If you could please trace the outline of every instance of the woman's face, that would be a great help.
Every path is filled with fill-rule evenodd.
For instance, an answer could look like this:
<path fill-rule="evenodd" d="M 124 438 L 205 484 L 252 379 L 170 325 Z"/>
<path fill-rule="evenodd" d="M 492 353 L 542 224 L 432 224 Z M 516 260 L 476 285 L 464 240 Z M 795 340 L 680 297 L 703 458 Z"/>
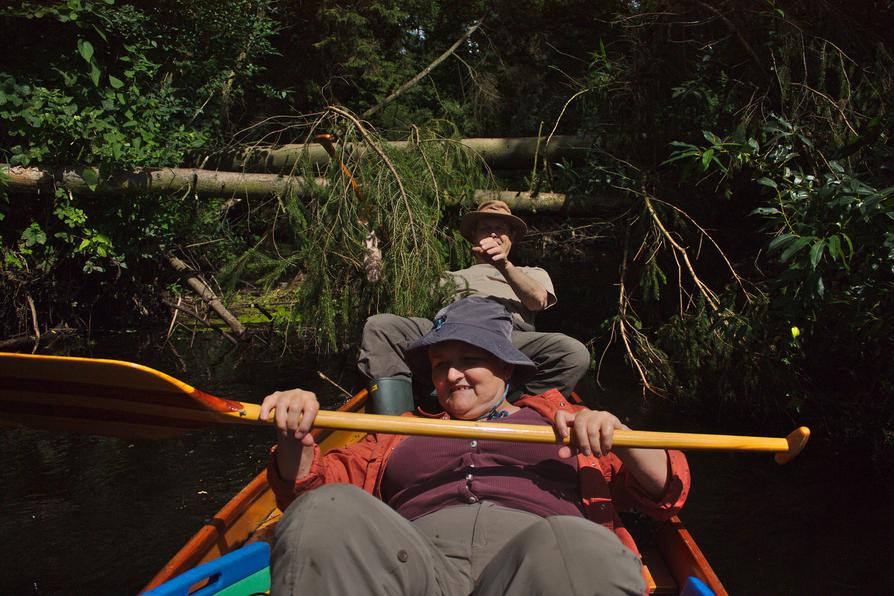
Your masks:
<path fill-rule="evenodd" d="M 507 382 L 511 375 L 513 366 L 502 361 L 487 351 L 459 341 L 447 341 L 431 346 L 428 352 L 432 370 L 432 381 L 438 397 L 438 401 L 448 414 L 455 418 L 469 420 L 476 419 L 484 415 L 501 400 Z"/>

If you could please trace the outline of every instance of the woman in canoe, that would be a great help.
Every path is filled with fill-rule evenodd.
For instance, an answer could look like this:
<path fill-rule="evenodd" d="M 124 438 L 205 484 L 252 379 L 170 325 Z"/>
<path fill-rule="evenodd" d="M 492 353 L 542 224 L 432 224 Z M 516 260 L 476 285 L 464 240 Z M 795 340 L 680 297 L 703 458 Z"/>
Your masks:
<path fill-rule="evenodd" d="M 617 515 L 617 509 L 634 507 L 656 518 L 674 516 L 688 495 L 689 475 L 685 458 L 681 452 L 612 447 L 613 430 L 627 428 L 612 414 L 569 404 L 557 390 L 524 397 L 513 405 L 505 399 L 509 386 L 521 384 L 534 370 L 534 364 L 511 345 L 511 317 L 501 304 L 471 296 L 441 310 L 431 332 L 407 347 L 406 358 L 414 375 L 430 375 L 445 418 L 554 426 L 556 433 L 570 437 L 572 446 L 374 434 L 349 447 L 322 455 L 309 432 L 320 406 L 313 393 L 296 389 L 266 396 L 260 412 L 265 419 L 274 407 L 277 436 L 267 475 L 283 514 L 271 553 L 272 594 L 402 594 L 406 595 L 529 594 L 644 594 L 645 584 L 636 546 Z"/>

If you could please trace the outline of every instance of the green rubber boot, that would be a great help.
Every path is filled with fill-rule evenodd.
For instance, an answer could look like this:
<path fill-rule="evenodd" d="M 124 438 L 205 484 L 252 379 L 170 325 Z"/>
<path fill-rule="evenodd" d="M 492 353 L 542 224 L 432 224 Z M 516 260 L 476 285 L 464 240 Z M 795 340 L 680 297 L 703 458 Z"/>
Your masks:
<path fill-rule="evenodd" d="M 400 415 L 415 408 L 411 382 L 407 377 L 385 377 L 370 381 L 367 387 L 371 404 L 366 411 L 370 413 L 384 415 Z"/>

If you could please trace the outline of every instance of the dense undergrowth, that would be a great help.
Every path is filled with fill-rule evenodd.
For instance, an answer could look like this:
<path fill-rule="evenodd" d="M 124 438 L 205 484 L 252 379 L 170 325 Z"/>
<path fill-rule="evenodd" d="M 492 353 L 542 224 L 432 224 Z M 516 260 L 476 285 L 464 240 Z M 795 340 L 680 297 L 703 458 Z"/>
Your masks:
<path fill-rule="evenodd" d="M 75 166 L 90 185 L 117 171 L 144 166 L 199 166 L 220 152 L 258 143 L 305 142 L 324 132 L 369 148 L 363 155 L 338 154 L 360 186 L 358 193 L 336 161 L 321 170 L 300 162 L 293 173 L 326 180 L 310 198 L 296 194 L 252 201 L 230 196 L 202 200 L 186 191 L 170 196 L 78 196 L 60 187 L 38 195 L 7 192 L 0 197 L 1 335 L 8 336 L 61 325 L 131 325 L 171 316 L 157 295 L 181 290 L 161 258 L 169 250 L 189 260 L 224 295 L 235 291 L 292 296 L 275 315 L 281 330 L 301 328 L 320 350 L 342 350 L 354 342 L 363 317 L 378 310 L 422 315 L 438 305 L 437 272 L 467 260 L 465 245 L 452 234 L 460 206 L 469 206 L 474 188 L 558 190 L 583 199 L 612 196 L 614 206 L 580 219 L 529 216 L 536 230 L 526 245 L 531 261 L 559 257 L 579 271 L 597 272 L 601 282 L 580 290 L 581 299 L 601 309 L 595 318 L 572 321 L 568 329 L 592 345 L 596 361 L 607 343 L 621 350 L 645 390 L 712 417 L 808 422 L 833 435 L 888 445 L 894 431 L 894 362 L 891 358 L 894 303 L 894 182 L 891 135 L 893 8 L 876 2 L 613 2 L 305 3 L 239 0 L 134 4 L 104 0 L 10 3 L 0 13 L 6 43 L 18 50 L 0 55 L 0 153 L 9 166 Z M 491 173 L 476 158 L 441 140 L 467 136 L 539 135 L 585 133 L 596 139 L 585 165 L 536 162 L 523 174 Z M 367 121 L 355 119 L 429 64 L 478 20 L 484 22 L 449 59 Z M 383 140 L 410 139 L 410 151 L 394 152 Z"/>

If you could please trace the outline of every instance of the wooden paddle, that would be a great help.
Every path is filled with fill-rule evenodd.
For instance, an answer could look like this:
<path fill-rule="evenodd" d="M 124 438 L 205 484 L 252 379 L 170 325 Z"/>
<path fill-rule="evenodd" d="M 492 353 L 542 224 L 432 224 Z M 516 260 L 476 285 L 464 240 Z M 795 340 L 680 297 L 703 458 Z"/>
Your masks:
<path fill-rule="evenodd" d="M 166 374 L 138 364 L 114 360 L 0 353 L 0 419 L 6 422 L 116 436 L 154 438 L 174 436 L 198 427 L 222 423 L 269 424 L 259 419 L 260 405 L 218 398 L 203 392 Z M 382 433 L 547 443 L 558 442 L 552 427 L 376 415 L 348 412 L 320 411 L 315 420 L 316 428 Z M 803 449 L 809 437 L 809 429 L 801 427 L 785 438 L 778 438 L 619 430 L 614 432 L 614 446 L 694 450 L 725 450 L 775 452 L 777 464 L 789 461 Z"/>

